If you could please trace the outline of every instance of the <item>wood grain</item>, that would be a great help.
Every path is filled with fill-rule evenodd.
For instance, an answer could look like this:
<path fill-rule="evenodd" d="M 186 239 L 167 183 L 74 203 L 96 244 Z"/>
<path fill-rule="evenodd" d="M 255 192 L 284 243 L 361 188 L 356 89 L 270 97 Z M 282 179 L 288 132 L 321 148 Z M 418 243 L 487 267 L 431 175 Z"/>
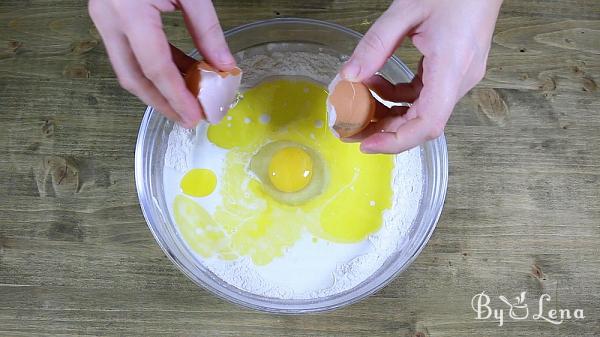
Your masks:
<path fill-rule="evenodd" d="M 387 287 L 365 301 L 331 313 L 295 317 L 261 314 L 232 305 L 191 284 L 168 260 L 151 237 L 139 208 L 133 176 L 133 152 L 144 105 L 119 88 L 98 35 L 82 1 L 5 0 L 0 3 L 0 304 L 0 336 L 142 335 L 209 336 L 272 335 L 307 336 L 335 335 L 340 336 L 600 336 L 600 97 L 600 3 L 595 0 L 544 1 L 506 1 L 498 21 L 486 77 L 456 108 L 446 130 L 450 161 L 450 178 L 446 206 L 431 241 L 410 268 Z M 364 32 L 388 5 L 389 1 L 277 1 L 216 1 L 216 6 L 224 29 L 260 19 L 291 16 L 328 20 Z M 585 310 L 586 318 L 555 325 L 534 320 L 508 321 L 500 328 L 495 321 L 477 321 L 470 305 L 472 296 L 484 290 L 491 295 L 517 296 L 523 290 L 532 298 L 548 292 L 553 298 L 549 306 Z M 163 16 L 169 38 L 182 49 L 192 48 L 181 18 L 176 13 Z M 397 53 L 414 69 L 421 55 L 408 42 Z"/>

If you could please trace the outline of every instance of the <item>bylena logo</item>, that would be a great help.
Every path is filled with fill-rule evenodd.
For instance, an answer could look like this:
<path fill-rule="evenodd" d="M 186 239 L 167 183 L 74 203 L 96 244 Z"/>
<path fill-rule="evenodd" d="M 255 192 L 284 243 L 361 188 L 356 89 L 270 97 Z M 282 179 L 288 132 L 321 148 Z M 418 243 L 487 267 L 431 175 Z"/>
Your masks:
<path fill-rule="evenodd" d="M 504 296 L 501 295 L 497 297 L 503 304 L 503 308 L 498 309 L 492 307 L 490 296 L 484 291 L 472 297 L 471 303 L 472 309 L 475 311 L 477 320 L 484 320 L 493 319 L 498 320 L 498 325 L 503 327 L 506 312 L 508 312 L 508 317 L 513 320 L 523 320 L 530 317 L 530 311 L 526 302 L 526 293 L 524 290 L 518 297 L 517 295 L 513 304 Z M 567 320 L 573 319 L 578 320 L 585 318 L 583 309 L 550 309 L 546 310 L 544 306 L 545 302 L 551 301 L 551 296 L 547 294 L 542 294 L 537 303 L 537 312 L 531 311 L 533 320 L 541 320 L 553 324 L 558 325 Z"/>

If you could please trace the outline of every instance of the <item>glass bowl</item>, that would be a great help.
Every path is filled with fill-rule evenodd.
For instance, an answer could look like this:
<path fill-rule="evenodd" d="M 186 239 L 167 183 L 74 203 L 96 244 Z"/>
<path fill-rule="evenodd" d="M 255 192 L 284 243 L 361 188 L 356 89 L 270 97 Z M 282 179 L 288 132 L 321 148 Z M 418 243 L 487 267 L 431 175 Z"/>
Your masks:
<path fill-rule="evenodd" d="M 152 108 L 148 106 L 140 126 L 135 154 L 135 180 L 142 211 L 149 227 L 156 240 L 165 253 L 178 268 L 194 282 L 220 297 L 243 306 L 262 311 L 293 314 L 326 311 L 342 307 L 363 299 L 381 289 L 411 264 L 424 247 L 432 234 L 442 210 L 447 187 L 447 149 L 444 135 L 420 146 L 423 172 L 423 194 L 417 215 L 408 232 L 404 247 L 389 258 L 375 273 L 353 288 L 331 296 L 302 300 L 275 299 L 246 292 L 224 282 L 196 260 L 180 237 L 168 212 L 163 189 L 163 167 L 168 138 L 173 124 Z M 304 50 L 327 50 L 338 54 L 341 60 L 351 54 L 362 35 L 354 31 L 335 24 L 314 20 L 290 18 L 284 18 L 256 22 L 229 30 L 225 34 L 232 52 L 236 53 L 261 46 L 279 46 L 287 50 L 298 48 Z M 408 82 L 414 75 L 396 56 L 390 58 L 380 72 L 393 82 Z M 337 69 L 331 69 L 334 75 Z"/>

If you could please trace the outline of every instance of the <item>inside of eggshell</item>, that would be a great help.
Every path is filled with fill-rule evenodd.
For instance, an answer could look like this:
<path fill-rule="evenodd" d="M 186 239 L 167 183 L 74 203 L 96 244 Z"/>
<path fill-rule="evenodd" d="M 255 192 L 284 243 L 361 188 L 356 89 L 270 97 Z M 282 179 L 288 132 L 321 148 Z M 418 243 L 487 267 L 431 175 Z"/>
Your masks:
<path fill-rule="evenodd" d="M 326 103 L 328 126 L 331 132 L 338 138 L 340 138 L 340 136 L 334 128 L 335 123 L 337 119 L 337 112 L 330 99 L 334 89 L 341 79 L 338 73 L 330 83 L 327 88 L 328 92 Z"/>
<path fill-rule="evenodd" d="M 187 87 L 194 96 L 197 96 L 200 89 L 200 80 L 201 78 L 200 71 L 198 71 L 199 66 L 199 62 L 198 62 L 191 65 L 186 71 L 184 75 L 184 79 Z"/>
<path fill-rule="evenodd" d="M 214 72 L 218 74 L 223 78 L 224 78 L 230 75 L 235 76 L 239 76 L 242 72 L 240 68 L 236 67 L 235 67 L 228 71 L 222 71 L 217 69 L 211 65 L 204 61 L 200 61 L 197 65 L 197 68 L 204 71 L 210 72 Z"/>

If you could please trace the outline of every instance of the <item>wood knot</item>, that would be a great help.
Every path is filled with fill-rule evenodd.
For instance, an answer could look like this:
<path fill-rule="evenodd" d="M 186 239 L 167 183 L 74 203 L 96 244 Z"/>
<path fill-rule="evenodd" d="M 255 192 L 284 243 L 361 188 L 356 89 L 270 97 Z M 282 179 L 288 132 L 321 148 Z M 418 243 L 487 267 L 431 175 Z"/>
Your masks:
<path fill-rule="evenodd" d="M 51 222 L 47 235 L 48 239 L 55 241 L 75 241 L 80 242 L 84 241 L 84 233 L 82 229 L 77 220 L 69 216 L 64 216 L 57 222 Z"/>
<path fill-rule="evenodd" d="M 54 195 L 58 197 L 72 195 L 78 192 L 79 188 L 79 170 L 75 162 L 69 159 L 56 156 L 43 157 L 34 173 L 39 194 L 42 197 Z"/>
<path fill-rule="evenodd" d="M 98 103 L 98 102 L 97 98 L 92 95 L 88 95 L 87 98 L 88 104 L 91 105 L 97 105 Z"/>
<path fill-rule="evenodd" d="M 7 44 L 9 52 L 16 53 L 18 49 L 22 46 L 22 42 L 18 41 L 8 41 Z"/>
<path fill-rule="evenodd" d="M 42 127 L 42 136 L 46 138 L 51 138 L 54 134 L 54 123 L 52 120 L 48 119 L 46 119 L 43 124 Z"/>
<path fill-rule="evenodd" d="M 63 73 L 63 75 L 67 78 L 76 79 L 89 78 L 90 76 L 90 72 L 84 65 L 78 64 L 74 64 L 72 65 L 68 65 L 64 68 Z"/>
<path fill-rule="evenodd" d="M 80 41 L 72 43 L 71 48 L 72 53 L 78 55 L 84 54 L 92 50 L 98 45 L 98 41 L 96 40 L 83 40 L 85 41 Z"/>
<path fill-rule="evenodd" d="M 557 87 L 556 82 L 552 77 L 548 77 L 544 79 L 540 88 L 544 93 L 548 93 L 556 90 Z"/>
<path fill-rule="evenodd" d="M 27 146 L 26 150 L 31 152 L 35 152 L 36 151 L 40 148 L 41 144 L 40 142 L 34 142 Z"/>
<path fill-rule="evenodd" d="M 507 124 L 509 120 L 509 110 L 506 103 L 499 94 L 498 91 L 492 88 L 477 88 L 472 91 L 472 98 L 477 106 L 479 115 L 492 124 L 503 126 Z"/>
<path fill-rule="evenodd" d="M 582 90 L 588 92 L 592 92 L 596 91 L 598 87 L 596 83 L 592 78 L 585 76 L 586 77 L 582 77 L 582 83 L 583 87 Z"/>
<path fill-rule="evenodd" d="M 97 29 L 96 29 L 95 25 L 90 25 L 89 29 L 88 30 L 89 35 L 97 40 L 100 40 L 101 38 L 101 37 Z"/>
<path fill-rule="evenodd" d="M 541 268 L 541 267 L 536 264 L 533 264 L 531 267 L 531 273 L 534 278 L 545 281 L 546 279 L 546 277 Z"/>
<path fill-rule="evenodd" d="M 22 45 L 22 43 L 18 41 L 8 41 L 6 44 L 6 48 L 0 48 L 0 59 L 11 58 L 15 57 L 19 52 Z"/>
<path fill-rule="evenodd" d="M 14 243 L 14 239 L 8 238 L 1 234 L 0 232 L 0 252 L 1 252 L 3 248 L 12 248 L 15 246 Z"/>

